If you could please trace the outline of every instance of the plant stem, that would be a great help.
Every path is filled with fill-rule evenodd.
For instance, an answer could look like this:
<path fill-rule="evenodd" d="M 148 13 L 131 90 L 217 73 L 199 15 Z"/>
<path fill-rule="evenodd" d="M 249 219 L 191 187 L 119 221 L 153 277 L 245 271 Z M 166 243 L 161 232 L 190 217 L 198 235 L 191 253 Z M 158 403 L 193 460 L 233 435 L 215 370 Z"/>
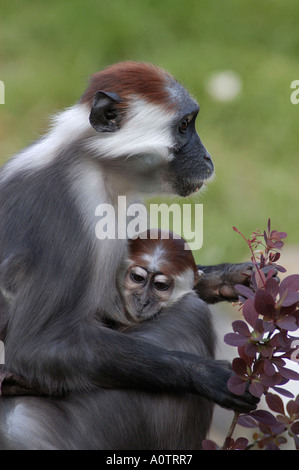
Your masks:
<path fill-rule="evenodd" d="M 230 443 L 231 438 L 236 426 L 239 416 L 240 413 L 238 412 L 234 412 L 234 416 L 231 424 L 226 437 L 223 445 L 222 450 L 227 450 L 228 447 Z"/>
<path fill-rule="evenodd" d="M 251 242 L 235 227 L 233 227 L 233 230 L 240 234 L 245 241 L 251 251 L 252 257 L 251 259 L 257 270 L 264 287 L 266 287 L 264 280 L 261 274 L 261 271 L 258 265 L 258 262 L 254 253 Z"/>

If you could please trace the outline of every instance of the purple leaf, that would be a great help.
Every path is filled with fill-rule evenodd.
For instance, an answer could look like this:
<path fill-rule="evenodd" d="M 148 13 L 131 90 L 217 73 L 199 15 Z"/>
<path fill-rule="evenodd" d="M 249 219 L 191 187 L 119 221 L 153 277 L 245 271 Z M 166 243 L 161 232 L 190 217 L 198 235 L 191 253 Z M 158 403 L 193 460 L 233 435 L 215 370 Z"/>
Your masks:
<path fill-rule="evenodd" d="M 299 380 L 299 373 L 293 370 L 283 367 L 278 367 L 279 371 L 279 372 L 281 375 L 283 377 L 289 380 Z"/>
<path fill-rule="evenodd" d="M 286 407 L 290 417 L 296 416 L 299 411 L 299 407 L 298 406 L 294 400 L 290 400 L 287 404 Z"/>
<path fill-rule="evenodd" d="M 254 305 L 257 312 L 262 315 L 271 316 L 275 315 L 275 300 L 271 294 L 271 293 L 265 290 L 259 289 L 258 289 L 255 295 L 255 305 Z"/>
<path fill-rule="evenodd" d="M 277 281 L 272 277 L 268 277 L 266 283 L 266 290 L 269 291 L 273 298 L 276 299 L 276 297 L 279 291 L 279 285 Z"/>
<path fill-rule="evenodd" d="M 239 415 L 238 421 L 237 421 L 239 425 L 244 426 L 242 427 L 252 428 L 256 427 L 256 422 L 254 419 L 247 415 L 241 415 L 240 417 Z"/>
<path fill-rule="evenodd" d="M 265 333 L 268 332 L 273 332 L 276 328 L 275 323 L 274 325 L 273 321 L 268 321 L 264 320 L 263 323 L 263 329 Z M 272 343 L 271 344 L 273 347 Z"/>
<path fill-rule="evenodd" d="M 260 319 L 258 319 L 256 323 L 256 325 L 255 330 L 257 334 L 258 332 L 260 336 L 263 336 L 264 332 L 264 320 Z"/>
<path fill-rule="evenodd" d="M 263 345 L 261 349 L 261 355 L 266 358 L 271 357 L 273 353 L 273 348 L 270 344 L 268 345 Z"/>
<path fill-rule="evenodd" d="M 247 373 L 247 365 L 244 359 L 238 357 L 234 359 L 232 363 L 232 368 L 234 372 L 238 375 L 246 375 Z"/>
<path fill-rule="evenodd" d="M 245 450 L 247 448 L 248 444 L 248 439 L 240 437 L 238 438 L 237 438 L 232 447 L 233 449 L 240 450 Z"/>
<path fill-rule="evenodd" d="M 298 317 L 299 310 L 298 312 L 297 308 L 296 304 L 288 307 L 281 307 L 280 310 L 280 315 L 278 316 L 282 317 L 288 315 L 293 315 L 293 314 L 297 317 Z"/>
<path fill-rule="evenodd" d="M 284 414 L 284 405 L 282 399 L 277 395 L 275 395 L 271 393 L 267 393 L 265 398 L 268 406 L 272 411 L 282 414 Z"/>
<path fill-rule="evenodd" d="M 264 374 L 260 377 L 261 381 L 265 387 L 272 387 L 281 383 L 281 376 L 277 371 L 274 375 L 270 376 Z"/>
<path fill-rule="evenodd" d="M 264 240 L 267 246 L 268 242 L 268 238 L 266 233 L 264 230 L 263 234 Z M 268 228 L 268 233 L 270 233 L 270 231 Z"/>
<path fill-rule="evenodd" d="M 223 448 L 227 450 L 231 449 L 234 443 L 234 439 L 233 439 L 230 437 L 226 437 L 224 443 Z"/>
<path fill-rule="evenodd" d="M 272 263 L 273 266 L 280 272 L 285 273 L 287 270 L 282 266 Z"/>
<path fill-rule="evenodd" d="M 285 232 L 279 232 L 280 239 L 283 239 L 287 237 L 287 233 Z"/>
<path fill-rule="evenodd" d="M 235 320 L 237 321 L 233 321 L 232 325 L 234 332 L 241 334 L 243 336 L 251 337 L 251 335 L 249 329 L 247 325 L 244 321 L 240 320 Z"/>
<path fill-rule="evenodd" d="M 270 451 L 275 451 L 280 450 L 279 446 L 272 441 L 271 441 L 267 442 L 267 443 L 265 447 L 265 450 Z"/>
<path fill-rule="evenodd" d="M 247 345 L 243 346 L 238 348 L 238 353 L 241 358 L 244 359 L 249 368 L 251 368 L 252 364 L 254 359 L 250 357 L 246 354 L 245 349 Z"/>
<path fill-rule="evenodd" d="M 276 370 L 272 363 L 269 359 L 265 359 L 264 364 L 264 370 L 267 376 L 273 376 L 275 374 Z"/>
<path fill-rule="evenodd" d="M 291 427 L 291 431 L 295 434 L 298 435 L 299 433 L 299 421 L 297 421 L 293 423 Z"/>
<path fill-rule="evenodd" d="M 272 426 L 267 426 L 263 424 L 259 423 L 259 427 L 262 432 L 267 435 L 269 435 L 269 429 L 272 433 L 273 434 L 279 434 L 285 431 L 286 427 L 286 425 L 285 423 L 281 423 L 278 418 L 279 418 L 280 415 L 278 415 L 276 419 L 277 419 L 277 424 L 276 424 Z M 280 438 L 281 437 L 277 438 L 280 439 Z"/>
<path fill-rule="evenodd" d="M 252 298 L 248 298 L 250 299 L 247 299 L 243 306 L 243 314 L 246 321 L 254 328 L 258 317 L 258 313 L 256 311 L 254 307 L 254 301 Z"/>
<path fill-rule="evenodd" d="M 273 263 L 277 261 L 278 261 L 278 260 L 280 257 L 281 256 L 280 253 L 276 252 L 278 253 L 270 253 L 269 258 L 270 256 L 270 262 Z"/>
<path fill-rule="evenodd" d="M 248 298 L 254 298 L 254 292 L 249 288 L 248 287 L 241 284 L 237 284 L 236 286 L 235 284 L 235 288 L 243 297 Z"/>
<path fill-rule="evenodd" d="M 245 392 L 246 386 L 246 382 L 240 378 L 236 376 L 233 376 L 229 378 L 228 383 L 228 387 L 231 392 L 232 393 L 236 395 L 243 395 Z"/>
<path fill-rule="evenodd" d="M 288 398 L 294 398 L 294 395 L 290 392 L 287 390 L 280 388 L 282 387 L 275 387 L 277 386 L 273 387 L 272 386 L 273 390 L 274 390 L 281 395 L 282 395 Z"/>
<path fill-rule="evenodd" d="M 263 393 L 264 393 L 264 389 L 263 385 L 259 382 L 253 381 L 249 386 L 249 392 L 254 396 L 258 398 L 260 398 Z"/>
<path fill-rule="evenodd" d="M 264 272 L 260 269 L 261 270 L 257 270 L 254 275 L 255 276 L 255 280 L 257 288 L 259 289 L 264 287 L 266 283 L 266 278 Z"/>
<path fill-rule="evenodd" d="M 250 415 L 257 421 L 262 424 L 269 426 L 274 426 L 278 424 L 276 418 L 269 412 L 265 410 L 256 410 L 250 413 Z"/>
<path fill-rule="evenodd" d="M 255 357 L 257 352 L 258 352 L 258 346 L 254 343 L 250 342 L 245 345 L 245 349 L 244 350 L 245 354 L 251 358 L 253 358 Z"/>
<path fill-rule="evenodd" d="M 282 423 L 280 423 L 274 426 L 271 426 L 272 432 L 275 434 L 279 434 L 283 433 L 286 429 L 286 426 Z M 285 443 L 288 441 L 283 437 L 281 436 L 277 439 L 279 439 L 281 443 Z"/>
<path fill-rule="evenodd" d="M 297 292 L 288 292 L 286 296 L 282 296 L 280 297 L 284 297 L 282 303 L 280 304 L 284 307 L 287 307 L 296 304 L 298 301 L 299 303 L 299 293 Z"/>
<path fill-rule="evenodd" d="M 272 232 L 271 230 L 270 236 L 269 238 L 273 240 L 273 239 L 276 240 L 280 240 L 281 237 L 280 236 L 279 232 L 275 230 L 273 230 Z"/>
<path fill-rule="evenodd" d="M 273 277 L 275 277 L 277 273 L 275 269 L 273 267 L 269 267 L 268 271 L 265 272 L 267 279 L 268 280 Z M 278 281 L 275 282 L 278 284 Z"/>
<path fill-rule="evenodd" d="M 269 217 L 267 224 L 268 235 L 269 233 L 270 235 L 271 225 L 271 220 Z"/>
<path fill-rule="evenodd" d="M 280 423 L 285 425 L 285 426 L 289 424 L 290 423 L 290 419 L 285 415 L 277 415 L 277 421 Z"/>
<path fill-rule="evenodd" d="M 284 242 L 280 241 L 276 241 L 272 243 L 272 247 L 279 250 L 283 248 L 284 244 Z"/>
<path fill-rule="evenodd" d="M 245 345 L 248 341 L 248 338 L 242 336 L 236 333 L 229 333 L 224 336 L 224 342 L 229 345 L 232 346 L 237 347 Z"/>
<path fill-rule="evenodd" d="M 261 376 L 263 373 L 263 361 L 259 361 L 258 359 L 253 365 L 252 371 L 254 376 Z"/>
<path fill-rule="evenodd" d="M 298 327 L 297 326 L 296 318 L 291 315 L 287 315 L 280 320 L 278 321 L 280 329 L 281 328 L 291 331 L 296 331 Z"/>
<path fill-rule="evenodd" d="M 280 294 L 283 294 L 287 289 L 289 292 L 292 291 L 297 292 L 299 289 L 299 274 L 294 274 L 288 276 L 282 280 L 280 285 L 279 290 Z"/>

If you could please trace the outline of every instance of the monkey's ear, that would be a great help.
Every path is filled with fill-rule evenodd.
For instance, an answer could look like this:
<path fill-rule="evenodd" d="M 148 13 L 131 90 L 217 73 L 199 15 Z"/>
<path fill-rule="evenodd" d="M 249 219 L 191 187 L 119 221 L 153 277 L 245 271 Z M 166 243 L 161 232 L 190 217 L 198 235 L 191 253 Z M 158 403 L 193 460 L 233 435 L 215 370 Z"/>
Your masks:
<path fill-rule="evenodd" d="M 105 92 L 100 90 L 95 93 L 89 118 L 89 120 L 93 128 L 98 132 L 113 132 L 119 129 L 121 117 L 116 105 L 123 100 L 115 93 L 109 92 Z"/>

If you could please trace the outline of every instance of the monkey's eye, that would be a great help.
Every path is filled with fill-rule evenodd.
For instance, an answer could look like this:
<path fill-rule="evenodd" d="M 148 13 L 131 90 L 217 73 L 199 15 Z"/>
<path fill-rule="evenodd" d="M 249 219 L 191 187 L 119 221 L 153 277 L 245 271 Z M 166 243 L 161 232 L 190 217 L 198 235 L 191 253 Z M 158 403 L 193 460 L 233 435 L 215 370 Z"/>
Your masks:
<path fill-rule="evenodd" d="M 145 279 L 144 277 L 140 275 L 133 272 L 130 275 L 132 281 L 136 283 L 143 283 Z"/>
<path fill-rule="evenodd" d="M 189 123 L 188 119 L 184 119 L 184 120 L 180 122 L 179 127 L 179 131 L 180 133 L 184 133 L 187 130 Z"/>
<path fill-rule="evenodd" d="M 163 291 L 164 291 L 168 290 L 170 286 L 168 284 L 161 282 L 154 282 L 154 286 L 156 290 Z"/>

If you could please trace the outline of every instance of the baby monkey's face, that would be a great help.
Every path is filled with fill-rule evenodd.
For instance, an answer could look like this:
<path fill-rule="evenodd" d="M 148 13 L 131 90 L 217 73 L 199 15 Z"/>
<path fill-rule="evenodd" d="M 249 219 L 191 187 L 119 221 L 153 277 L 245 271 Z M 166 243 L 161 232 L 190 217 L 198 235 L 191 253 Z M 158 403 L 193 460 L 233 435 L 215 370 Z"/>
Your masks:
<path fill-rule="evenodd" d="M 144 321 L 158 314 L 162 308 L 168 307 L 185 295 L 191 293 L 195 284 L 199 278 L 198 270 L 194 258 L 190 249 L 186 249 L 186 243 L 184 239 L 170 232 L 166 232 L 159 229 L 150 229 L 138 237 L 128 241 L 128 257 L 126 261 L 125 275 L 121 277 L 121 290 L 125 308 L 128 314 L 136 321 Z"/>
<path fill-rule="evenodd" d="M 172 277 L 166 275 L 161 272 L 152 272 L 142 266 L 132 265 L 127 270 L 124 281 L 124 301 L 127 312 L 140 321 L 146 320 L 154 316 L 163 308 L 171 304 L 171 299 L 174 287 L 174 281 Z"/>

